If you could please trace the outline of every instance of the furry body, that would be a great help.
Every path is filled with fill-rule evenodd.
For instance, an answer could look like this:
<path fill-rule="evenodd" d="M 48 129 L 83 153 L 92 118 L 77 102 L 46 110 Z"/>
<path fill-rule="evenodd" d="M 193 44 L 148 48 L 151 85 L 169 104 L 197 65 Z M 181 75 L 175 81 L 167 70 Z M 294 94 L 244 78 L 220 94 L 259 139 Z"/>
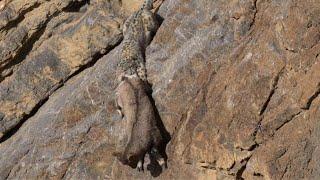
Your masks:
<path fill-rule="evenodd" d="M 119 111 L 123 118 L 125 126 L 126 136 L 124 143 L 125 148 L 115 154 L 122 163 L 130 165 L 132 167 L 138 166 L 138 170 L 143 170 L 143 161 L 146 154 L 147 153 L 159 162 L 160 165 L 165 165 L 164 159 L 159 152 L 160 147 L 163 146 L 164 141 L 157 125 L 153 104 L 151 102 L 148 96 L 149 84 L 148 86 L 147 80 L 145 62 L 145 51 L 155 33 L 159 27 L 155 14 L 152 12 L 153 4 L 153 0 L 146 0 L 140 9 L 134 13 L 125 21 L 123 29 L 123 35 L 124 37 L 120 54 L 119 61 L 117 65 L 117 76 L 120 83 L 116 91 L 116 100 Z"/>
<path fill-rule="evenodd" d="M 123 36 L 124 36 L 122 49 L 121 49 L 117 72 L 120 80 L 124 76 L 130 76 L 135 74 L 144 81 L 148 80 L 146 76 L 145 57 L 145 50 L 159 26 L 156 18 L 154 14 L 151 10 L 152 10 L 152 6 L 153 0 L 146 0 L 140 9 L 134 13 L 125 21 L 123 29 Z"/>
<path fill-rule="evenodd" d="M 138 162 L 143 164 L 143 160 L 147 152 L 148 153 L 154 152 L 157 154 L 160 147 L 164 142 L 161 134 L 156 122 L 154 110 L 150 100 L 146 92 L 145 85 L 143 81 L 137 76 L 124 78 L 120 84 L 117 89 L 117 104 L 123 113 L 123 117 L 126 122 L 127 138 L 127 144 L 123 153 L 119 153 L 115 154 L 119 157 L 119 160 L 124 164 L 129 164 L 132 168 L 136 166 Z M 165 161 L 159 156 L 158 160 L 163 162 L 161 164 Z"/>

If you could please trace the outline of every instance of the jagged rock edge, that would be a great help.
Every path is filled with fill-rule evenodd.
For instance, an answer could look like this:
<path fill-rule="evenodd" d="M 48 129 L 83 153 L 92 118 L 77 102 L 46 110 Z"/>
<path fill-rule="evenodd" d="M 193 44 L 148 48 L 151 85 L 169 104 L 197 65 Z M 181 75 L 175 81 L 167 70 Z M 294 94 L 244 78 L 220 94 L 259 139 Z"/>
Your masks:
<path fill-rule="evenodd" d="M 25 114 L 25 115 L 19 123 L 4 133 L 4 135 L 0 140 L 0 144 L 6 141 L 12 137 L 13 135 L 17 133 L 20 128 L 27 120 L 35 115 L 38 111 L 48 100 L 53 93 L 62 87 L 71 79 L 78 75 L 82 72 L 94 66 L 103 56 L 107 54 L 113 49 L 119 45 L 122 40 L 123 39 L 119 39 L 119 41 L 114 45 L 107 49 L 106 49 L 105 53 L 102 53 L 98 52 L 92 56 L 92 60 L 90 61 L 86 64 L 82 66 L 77 70 L 72 73 L 64 80 L 60 82 L 54 87 L 49 91 L 46 97 L 39 101 L 39 103 L 35 105 L 35 107 L 31 110 L 29 114 Z"/>
<path fill-rule="evenodd" d="M 0 32 L 6 32 L 12 28 L 16 27 L 17 25 L 25 19 L 25 15 L 37 8 L 42 4 L 38 2 L 35 3 L 35 4 L 27 8 L 26 9 L 21 11 L 17 17 L 10 20 L 6 25 L 1 28 L 0 27 Z"/>
<path fill-rule="evenodd" d="M 36 51 L 40 46 L 40 45 L 34 49 L 33 50 L 34 45 L 41 37 L 45 32 L 47 26 L 50 21 L 56 17 L 58 17 L 61 13 L 66 12 L 72 12 L 77 11 L 86 4 L 86 0 L 82 2 L 72 2 L 68 5 L 62 9 L 57 11 L 47 18 L 47 19 L 44 23 L 40 25 L 38 29 L 28 38 L 23 39 L 22 44 L 22 45 L 17 52 L 17 53 L 12 59 L 8 59 L 9 62 L 2 67 L 0 68 L 0 72 L 5 70 L 19 65 L 32 51 Z M 12 75 L 14 73 L 10 73 L 6 76 L 0 77 L 0 83 L 4 80 Z M 35 9 L 41 5 L 42 4 L 38 3 L 37 6 L 32 8 L 30 6 L 28 13 L 29 12 Z M 17 24 L 23 20 L 24 18 L 24 14 L 22 20 L 17 22 Z"/>

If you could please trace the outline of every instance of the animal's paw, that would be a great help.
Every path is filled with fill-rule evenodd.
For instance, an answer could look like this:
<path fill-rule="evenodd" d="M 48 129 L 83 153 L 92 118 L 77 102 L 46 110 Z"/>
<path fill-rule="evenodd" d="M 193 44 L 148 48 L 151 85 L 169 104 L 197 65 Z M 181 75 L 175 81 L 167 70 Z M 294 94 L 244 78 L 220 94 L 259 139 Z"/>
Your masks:
<path fill-rule="evenodd" d="M 139 161 L 137 165 L 137 169 L 139 172 L 143 172 L 144 171 L 143 166 L 143 165 L 142 161 Z"/>
<path fill-rule="evenodd" d="M 157 160 L 162 169 L 167 169 L 167 167 L 168 169 L 167 164 L 164 158 L 161 158 Z"/>

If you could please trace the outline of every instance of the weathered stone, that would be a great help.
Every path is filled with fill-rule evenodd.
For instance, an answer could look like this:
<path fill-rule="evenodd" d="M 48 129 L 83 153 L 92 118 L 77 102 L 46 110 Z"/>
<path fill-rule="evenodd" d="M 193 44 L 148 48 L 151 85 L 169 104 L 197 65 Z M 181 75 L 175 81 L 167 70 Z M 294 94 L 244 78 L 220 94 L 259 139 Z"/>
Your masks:
<path fill-rule="evenodd" d="M 9 77 L 4 80 L 0 85 L 0 101 L 2 105 L 0 111 L 5 115 L 3 119 L 0 123 L 0 132 L 3 133 L 7 132 L 19 123 L 44 101 L 45 101 L 52 92 L 60 86 L 71 76 L 76 73 L 82 67 L 96 61 L 98 57 L 105 53 L 120 42 L 122 35 L 120 29 L 121 19 L 114 17 L 107 7 L 104 6 L 88 9 L 77 21 L 68 23 L 62 29 L 59 34 L 52 35 L 45 43 L 42 43 L 36 51 L 32 53 L 19 65 L 20 67 Z M 33 21 L 38 18 L 31 18 L 29 21 Z M 51 3 L 47 6 L 52 8 Z M 7 44 L 5 39 L 2 43 Z M 51 19 L 50 16 L 46 18 Z"/>
<path fill-rule="evenodd" d="M 148 79 L 153 87 L 153 98 L 165 127 L 171 135 L 171 140 L 167 146 L 168 170 L 146 165 L 145 169 L 151 171 L 142 173 L 123 165 L 112 156 L 118 142 L 119 136 L 124 136 L 121 119 L 115 110 L 114 99 L 114 90 L 117 86 L 115 75 L 119 46 L 103 57 L 99 58 L 121 41 L 121 26 L 125 17 L 143 1 L 121 1 L 115 0 L 108 2 L 97 0 L 90 1 L 90 5 L 83 4 L 81 8 L 71 4 L 73 12 L 63 11 L 45 23 L 47 27 L 37 25 L 37 21 L 28 20 L 34 10 L 54 1 L 30 1 L 26 3 L 21 0 L 8 4 L 0 14 L 1 42 L 27 20 L 44 32 L 41 36 L 36 38 L 33 49 L 16 66 L 0 84 L 0 133 L 4 134 L 0 146 L 0 179 L 62 179 L 151 179 L 155 177 L 162 179 L 298 179 L 316 179 L 320 177 L 319 151 L 320 113 L 320 43 L 320 2 L 299 0 L 295 1 L 235 0 L 229 1 L 213 0 L 165 0 L 159 11 L 159 17 L 164 21 L 146 52 Z M 6 28 L 4 32 L 1 27 L 8 27 L 9 22 L 18 22 L 14 27 Z M 26 15 L 23 21 L 18 21 L 21 14 Z M 48 16 L 40 22 L 47 21 Z"/>

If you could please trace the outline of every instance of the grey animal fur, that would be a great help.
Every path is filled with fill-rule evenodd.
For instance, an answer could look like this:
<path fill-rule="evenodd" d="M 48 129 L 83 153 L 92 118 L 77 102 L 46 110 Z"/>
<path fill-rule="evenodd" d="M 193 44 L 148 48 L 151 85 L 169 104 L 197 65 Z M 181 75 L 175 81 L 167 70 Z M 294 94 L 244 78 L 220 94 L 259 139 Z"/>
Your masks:
<path fill-rule="evenodd" d="M 124 37 L 119 59 L 120 59 L 118 65 L 117 71 L 117 75 L 120 81 L 123 76 L 130 76 L 135 74 L 144 81 L 147 81 L 145 62 L 145 49 L 149 44 L 153 36 L 156 32 L 159 27 L 159 24 L 156 18 L 154 13 L 152 11 L 153 4 L 153 0 L 146 0 L 139 10 L 133 13 L 125 22 L 123 28 L 123 35 Z"/>

